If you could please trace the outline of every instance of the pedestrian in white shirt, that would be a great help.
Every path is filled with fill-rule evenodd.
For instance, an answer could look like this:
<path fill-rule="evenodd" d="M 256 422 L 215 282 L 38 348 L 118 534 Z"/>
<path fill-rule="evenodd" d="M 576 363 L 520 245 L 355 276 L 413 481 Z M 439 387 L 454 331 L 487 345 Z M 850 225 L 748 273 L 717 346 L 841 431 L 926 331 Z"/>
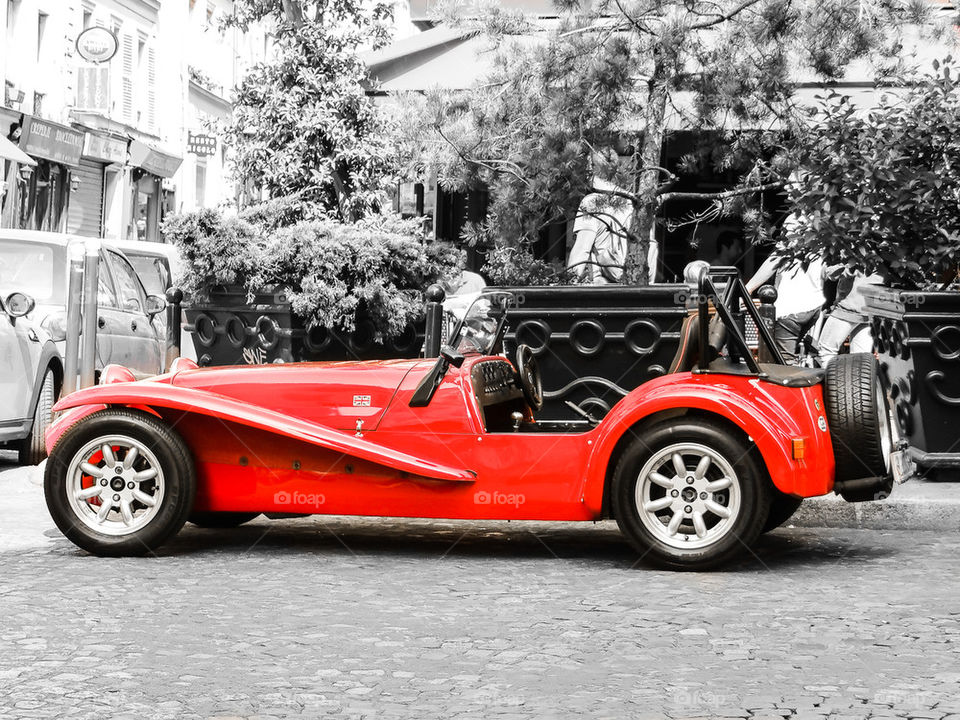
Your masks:
<path fill-rule="evenodd" d="M 770 255 L 745 285 L 750 295 L 776 275 L 775 286 L 779 293 L 775 304 L 777 319 L 775 329 L 775 339 L 787 363 L 794 363 L 799 353 L 799 343 L 814 326 L 825 302 L 823 291 L 822 270 L 823 264 L 821 259 L 812 260 L 805 268 L 800 261 L 792 261 L 778 271 L 782 258 L 775 253 Z"/>

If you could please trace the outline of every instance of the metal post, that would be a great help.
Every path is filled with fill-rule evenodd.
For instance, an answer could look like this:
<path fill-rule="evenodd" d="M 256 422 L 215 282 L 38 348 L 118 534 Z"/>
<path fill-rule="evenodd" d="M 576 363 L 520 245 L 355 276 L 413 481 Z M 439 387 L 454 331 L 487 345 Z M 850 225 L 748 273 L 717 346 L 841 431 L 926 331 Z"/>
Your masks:
<path fill-rule="evenodd" d="M 82 341 L 80 359 L 80 388 L 90 387 L 95 384 L 96 346 L 98 323 L 98 282 L 100 251 L 101 243 L 97 240 L 86 240 L 84 263 L 83 294 Z"/>
<path fill-rule="evenodd" d="M 426 290 L 426 318 L 424 348 L 424 358 L 439 357 L 442 333 L 443 311 L 443 301 L 446 295 L 441 285 L 433 284 Z"/>
<path fill-rule="evenodd" d="M 166 312 L 166 327 L 167 333 L 164 369 L 169 370 L 173 362 L 181 354 L 181 308 L 183 293 L 181 289 L 174 287 L 169 287 L 166 292 L 167 307 Z"/>
<path fill-rule="evenodd" d="M 68 256 L 67 304 L 65 346 L 64 357 L 64 374 L 62 395 L 66 396 L 78 389 L 78 376 L 81 324 L 81 308 L 83 292 L 84 247 L 82 243 L 73 243 L 69 245 Z"/>
<path fill-rule="evenodd" d="M 775 303 L 778 296 L 778 290 L 773 285 L 765 285 L 760 288 L 757 293 L 760 300 L 759 315 L 764 325 L 769 332 L 770 337 L 775 338 L 776 312 Z M 763 333 L 758 333 L 759 337 L 758 358 L 759 362 L 767 363 L 776 362 L 773 349 L 769 348 L 763 338 Z"/>

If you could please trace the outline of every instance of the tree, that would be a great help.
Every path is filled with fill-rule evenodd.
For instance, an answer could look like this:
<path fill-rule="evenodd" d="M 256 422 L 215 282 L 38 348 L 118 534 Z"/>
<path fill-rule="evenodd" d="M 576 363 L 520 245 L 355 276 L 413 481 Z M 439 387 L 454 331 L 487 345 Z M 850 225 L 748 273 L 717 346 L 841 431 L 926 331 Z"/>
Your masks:
<path fill-rule="evenodd" d="M 827 264 L 845 264 L 850 270 L 881 274 L 887 284 L 897 288 L 923 289 L 956 279 L 960 257 L 960 96 L 956 66 L 935 62 L 933 73 L 917 77 L 888 96 L 867 113 L 857 111 L 846 97 L 833 96 L 824 103 L 810 132 L 801 139 L 799 159 L 804 170 L 796 183 L 789 184 L 791 204 L 796 208 L 798 221 L 789 240 L 777 251 L 781 256 L 803 260 L 822 257 Z"/>
<path fill-rule="evenodd" d="M 365 92 L 366 68 L 356 55 L 360 49 L 380 46 L 389 38 L 390 4 L 357 0 L 238 0 L 224 24 L 244 28 L 261 21 L 271 27 L 274 38 L 274 57 L 253 67 L 237 87 L 233 114 L 223 128 L 226 143 L 233 149 L 233 167 L 238 182 L 264 188 L 272 198 L 297 193 L 302 201 L 319 212 L 350 221 L 379 206 L 382 179 L 391 172 L 393 154 L 387 146 L 391 133 L 386 119 Z"/>
<path fill-rule="evenodd" d="M 495 15 L 493 34 L 504 34 L 503 49 L 491 75 L 467 95 L 438 94 L 423 103 L 424 123 L 447 154 L 432 153 L 442 181 L 459 188 L 483 183 L 491 188 L 493 226 L 481 229 L 502 244 L 514 236 L 531 238 L 545 224 L 572 216 L 580 199 L 593 191 L 630 206 L 629 223 L 611 229 L 630 239 L 625 279 L 629 282 L 647 281 L 647 247 L 660 207 L 680 198 L 707 201 L 709 208 L 692 220 L 743 210 L 752 195 L 782 185 L 792 165 L 784 140 L 804 119 L 793 98 L 798 70 L 804 69 L 825 81 L 838 80 L 853 59 L 873 58 L 879 78 L 896 70 L 903 26 L 930 21 L 923 0 L 600 0 L 585 14 L 579 0 L 560 0 L 561 22 L 542 42 L 521 44 L 505 36 L 524 32 L 523 18 Z M 723 192 L 697 193 L 677 191 L 678 176 L 660 165 L 669 124 L 679 120 L 717 142 L 705 143 L 699 154 L 685 158 L 684 169 L 694 170 L 703 163 L 739 174 L 739 185 Z M 758 213 L 745 216 L 759 235 L 768 231 Z"/>

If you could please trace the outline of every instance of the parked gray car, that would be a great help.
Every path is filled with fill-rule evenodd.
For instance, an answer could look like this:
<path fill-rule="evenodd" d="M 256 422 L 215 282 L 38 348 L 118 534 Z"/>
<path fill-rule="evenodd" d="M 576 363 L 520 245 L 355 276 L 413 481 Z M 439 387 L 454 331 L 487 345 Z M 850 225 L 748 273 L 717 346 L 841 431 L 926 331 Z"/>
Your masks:
<path fill-rule="evenodd" d="M 83 243 L 86 239 L 54 233 L 1 229 L 0 234 L 0 298 L 5 298 L 4 311 L 0 319 L 0 374 L 4 388 L 0 401 L 0 443 L 18 448 L 22 462 L 34 463 L 43 458 L 42 436 L 50 415 L 49 408 L 59 394 L 63 379 L 63 359 L 66 331 L 67 280 L 68 247 L 73 243 Z M 104 242 L 100 250 L 96 371 L 113 362 L 130 368 L 137 377 L 148 377 L 162 372 L 164 336 L 154 319 L 166 307 L 164 298 L 148 294 L 130 262 L 118 248 Z"/>

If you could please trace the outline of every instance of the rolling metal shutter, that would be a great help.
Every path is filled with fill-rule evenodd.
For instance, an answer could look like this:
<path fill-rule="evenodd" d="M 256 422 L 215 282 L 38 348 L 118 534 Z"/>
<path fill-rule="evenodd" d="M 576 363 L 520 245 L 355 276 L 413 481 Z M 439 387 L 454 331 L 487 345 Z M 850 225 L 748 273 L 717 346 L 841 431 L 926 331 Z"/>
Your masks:
<path fill-rule="evenodd" d="M 81 158 L 79 167 L 72 168 L 73 177 L 80 181 L 77 190 L 71 192 L 67 224 L 67 231 L 72 234 L 91 237 L 101 237 L 102 233 L 104 193 L 104 167 L 101 163 Z"/>

